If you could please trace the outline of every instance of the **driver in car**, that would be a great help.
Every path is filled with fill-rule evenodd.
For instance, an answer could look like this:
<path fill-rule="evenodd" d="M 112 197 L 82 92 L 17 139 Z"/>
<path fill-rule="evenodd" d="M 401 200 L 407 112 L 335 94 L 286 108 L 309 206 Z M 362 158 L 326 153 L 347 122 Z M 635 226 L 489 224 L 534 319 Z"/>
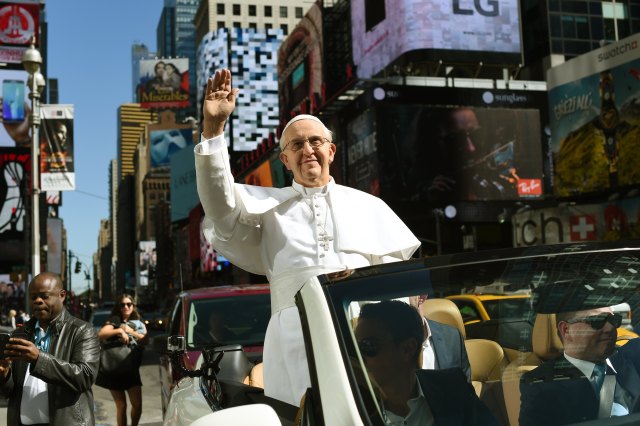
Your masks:
<path fill-rule="evenodd" d="M 640 409 L 638 402 L 640 383 L 637 374 L 635 384 L 631 386 L 622 373 L 616 370 L 614 353 L 617 331 L 623 317 L 613 313 L 610 306 L 586 310 L 556 313 L 557 332 L 564 347 L 564 353 L 560 356 L 548 361 L 522 376 L 520 384 L 521 394 L 521 405 L 519 422 L 521 426 L 538 425 L 561 425 L 600 418 L 625 415 Z"/>

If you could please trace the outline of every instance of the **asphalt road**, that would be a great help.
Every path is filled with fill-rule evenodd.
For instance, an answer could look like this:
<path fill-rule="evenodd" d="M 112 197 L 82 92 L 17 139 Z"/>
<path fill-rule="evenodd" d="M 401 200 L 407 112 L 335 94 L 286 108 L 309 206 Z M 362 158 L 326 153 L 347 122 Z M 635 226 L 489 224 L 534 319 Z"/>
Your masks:
<path fill-rule="evenodd" d="M 143 364 L 140 371 L 143 384 L 142 390 L 143 402 L 142 416 L 139 425 L 142 426 L 162 426 L 162 419 L 160 393 L 160 387 L 158 365 L 158 355 L 150 348 L 146 348 L 143 360 Z M 108 390 L 94 385 L 93 389 L 96 424 L 98 426 L 116 426 L 115 405 Z M 0 426 L 6 426 L 7 405 L 5 399 L 0 398 Z M 154 335 L 153 331 L 150 336 Z M 128 422 L 130 425 L 130 417 Z"/>

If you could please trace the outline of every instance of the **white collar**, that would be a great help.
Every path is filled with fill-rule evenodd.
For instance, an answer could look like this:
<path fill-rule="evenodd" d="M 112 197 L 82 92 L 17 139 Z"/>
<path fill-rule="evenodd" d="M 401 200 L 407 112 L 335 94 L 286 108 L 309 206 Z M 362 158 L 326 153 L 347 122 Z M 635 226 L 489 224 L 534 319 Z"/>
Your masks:
<path fill-rule="evenodd" d="M 292 184 L 292 188 L 297 192 L 303 196 L 310 196 L 318 194 L 319 195 L 326 195 L 332 189 L 335 184 L 335 182 L 331 176 L 328 184 L 322 187 L 306 187 L 298 183 L 294 180 Z"/>

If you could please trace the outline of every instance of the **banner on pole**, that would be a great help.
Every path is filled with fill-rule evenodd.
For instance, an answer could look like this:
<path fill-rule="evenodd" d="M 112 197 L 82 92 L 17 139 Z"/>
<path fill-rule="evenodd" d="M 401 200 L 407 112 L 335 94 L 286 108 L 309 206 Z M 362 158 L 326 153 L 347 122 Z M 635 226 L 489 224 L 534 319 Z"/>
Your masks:
<path fill-rule="evenodd" d="M 41 112 L 42 120 L 40 130 L 40 151 L 41 191 L 62 191 L 75 189 L 73 121 L 74 105 L 41 105 Z"/>

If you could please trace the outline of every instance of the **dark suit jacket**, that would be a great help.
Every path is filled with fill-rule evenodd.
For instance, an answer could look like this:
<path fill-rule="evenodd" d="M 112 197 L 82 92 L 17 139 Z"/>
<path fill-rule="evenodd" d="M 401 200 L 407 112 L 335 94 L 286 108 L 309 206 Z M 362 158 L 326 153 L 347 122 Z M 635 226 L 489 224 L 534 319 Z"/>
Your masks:
<path fill-rule="evenodd" d="M 468 357 L 462 336 L 459 330 L 451 326 L 427 319 L 428 324 L 432 334 L 433 346 L 439 369 L 460 368 L 466 376 L 469 383 L 471 380 L 471 372 Z"/>
<path fill-rule="evenodd" d="M 422 369 L 416 371 L 417 377 L 434 418 L 436 426 L 497 426 L 498 423 L 489 410 L 476 395 L 474 389 L 467 381 L 459 368 L 439 370 L 426 370 Z"/>
<path fill-rule="evenodd" d="M 520 426 L 538 425 L 543 426 L 562 425 L 596 419 L 598 414 L 598 398 L 589 379 L 563 356 L 554 360 L 548 361 L 535 369 L 523 375 L 520 382 L 521 404 L 519 422 Z M 630 412 L 634 411 L 636 397 L 623 388 L 621 372 L 618 372 L 615 399 L 624 403 Z"/>

